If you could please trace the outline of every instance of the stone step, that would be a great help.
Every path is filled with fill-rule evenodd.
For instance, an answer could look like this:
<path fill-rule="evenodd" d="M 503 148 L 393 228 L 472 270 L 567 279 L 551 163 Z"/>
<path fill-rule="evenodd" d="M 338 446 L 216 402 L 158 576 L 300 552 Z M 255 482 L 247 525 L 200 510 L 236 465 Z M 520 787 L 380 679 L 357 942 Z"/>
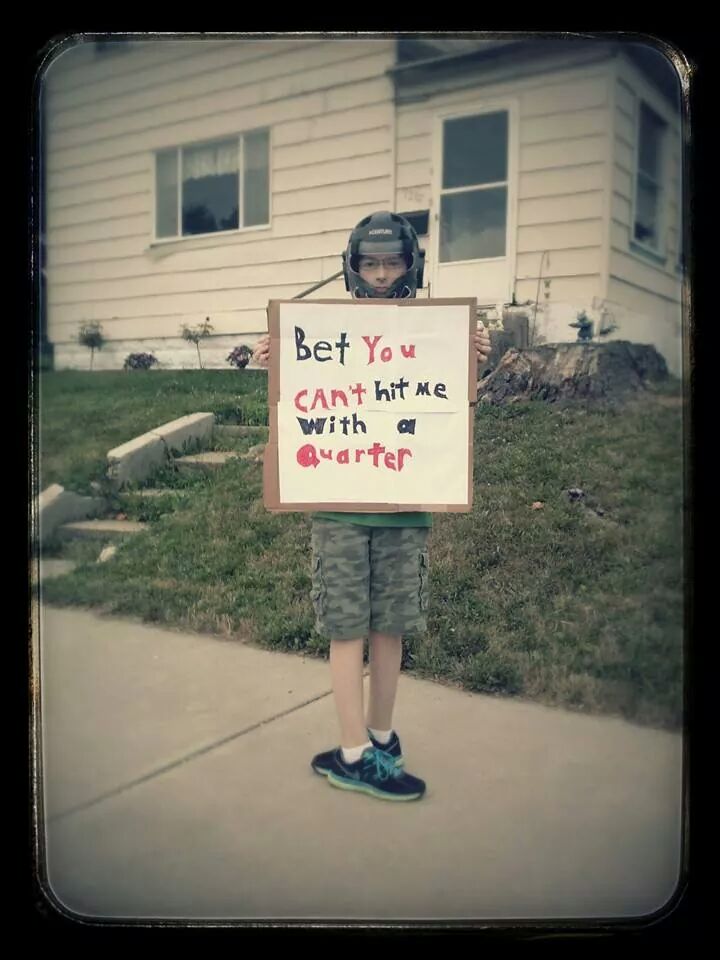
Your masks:
<path fill-rule="evenodd" d="M 186 488 L 145 488 L 147 489 L 129 490 L 123 491 L 119 496 L 119 500 L 128 499 L 142 499 L 147 498 L 151 499 L 166 496 L 171 496 L 175 497 L 185 495 L 191 492 Z"/>
<path fill-rule="evenodd" d="M 180 452 L 190 444 L 202 443 L 211 435 L 214 424 L 214 413 L 197 413 L 188 415 L 162 425 L 119 446 L 107 453 L 107 477 L 118 489 L 129 483 L 142 481 L 160 466 L 164 466 L 174 451 Z"/>
<path fill-rule="evenodd" d="M 219 469 L 231 460 L 237 459 L 246 461 L 259 462 L 262 458 L 262 454 L 265 448 L 266 444 L 257 444 L 245 452 L 241 453 L 237 451 L 211 451 L 178 458 L 174 461 L 176 466 L 181 470 L 202 471 L 208 473 Z"/>
<path fill-rule="evenodd" d="M 269 428 L 263 425 L 249 425 L 227 424 L 215 425 L 213 432 L 220 437 L 225 436 L 230 436 L 234 437 L 243 436 L 252 436 L 255 434 L 268 434 Z"/>
<path fill-rule="evenodd" d="M 34 562 L 31 566 L 31 578 L 33 583 L 43 582 L 46 580 L 64 575 L 73 571 L 77 565 L 77 562 L 65 559 L 53 558 L 39 559 L 38 568 Z"/>
<path fill-rule="evenodd" d="M 209 473 L 219 469 L 223 466 L 230 460 L 239 458 L 239 453 L 232 451 L 211 451 L 192 455 L 176 458 L 174 462 L 178 469 L 185 471 L 200 471 Z"/>
<path fill-rule="evenodd" d="M 81 496 L 71 491 L 67 491 L 60 484 L 54 484 L 42 491 L 36 502 L 40 542 L 43 543 L 50 539 L 58 527 L 65 523 L 82 520 L 103 515 L 107 510 L 107 503 L 103 497 L 91 497 Z"/>
<path fill-rule="evenodd" d="M 246 452 L 241 454 L 240 458 L 245 461 L 249 461 L 257 463 L 262 463 L 263 459 L 263 455 L 267 444 L 261 443 L 252 447 Z"/>
<path fill-rule="evenodd" d="M 125 520 L 104 519 L 106 520 L 88 520 L 64 524 L 58 528 L 57 533 L 64 539 L 71 539 L 75 538 L 104 540 L 116 537 L 123 537 L 139 533 L 148 528 L 148 523 Z"/>

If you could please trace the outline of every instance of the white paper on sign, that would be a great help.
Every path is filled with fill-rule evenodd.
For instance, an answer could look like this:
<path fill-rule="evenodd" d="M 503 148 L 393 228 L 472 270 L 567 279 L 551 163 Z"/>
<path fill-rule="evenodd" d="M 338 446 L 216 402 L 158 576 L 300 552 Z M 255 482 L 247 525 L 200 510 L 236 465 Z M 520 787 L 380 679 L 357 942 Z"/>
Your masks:
<path fill-rule="evenodd" d="M 280 396 L 277 407 L 280 500 L 284 503 L 334 503 L 461 504 L 467 502 L 469 409 L 468 404 L 469 325 L 467 305 L 436 305 L 405 307 L 389 304 L 358 308 L 357 304 L 280 303 Z"/>

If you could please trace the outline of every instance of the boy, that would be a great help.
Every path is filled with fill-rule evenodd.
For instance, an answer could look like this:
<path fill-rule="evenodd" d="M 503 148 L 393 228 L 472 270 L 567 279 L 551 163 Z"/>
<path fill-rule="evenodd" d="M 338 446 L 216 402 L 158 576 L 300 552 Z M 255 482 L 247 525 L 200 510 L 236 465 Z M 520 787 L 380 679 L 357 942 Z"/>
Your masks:
<path fill-rule="evenodd" d="M 401 665 L 403 635 L 423 632 L 426 625 L 428 560 L 427 542 L 432 520 L 430 513 L 402 512 L 389 514 L 317 512 L 312 519 L 312 598 L 319 632 L 330 639 L 330 665 L 333 691 L 340 729 L 340 747 L 315 755 L 310 766 L 333 786 L 393 801 L 410 801 L 423 797 L 426 783 L 405 771 L 400 741 L 391 723 Z M 346 287 L 354 298 L 413 298 L 422 282 L 424 251 L 419 248 L 417 236 L 408 220 L 383 210 L 364 218 L 352 232 L 342 260 Z M 369 699 L 366 718 L 363 700 L 363 655 L 366 636 L 369 648 Z M 474 338 L 479 362 L 490 354 L 490 339 L 481 324 Z M 253 357 L 262 367 L 269 363 L 269 335 L 257 343 Z"/>

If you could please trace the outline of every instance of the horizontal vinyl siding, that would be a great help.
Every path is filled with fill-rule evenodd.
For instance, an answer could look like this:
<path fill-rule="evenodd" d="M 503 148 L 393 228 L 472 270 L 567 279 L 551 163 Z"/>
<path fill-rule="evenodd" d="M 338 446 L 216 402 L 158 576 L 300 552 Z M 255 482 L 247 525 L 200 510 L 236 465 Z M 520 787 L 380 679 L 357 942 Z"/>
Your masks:
<path fill-rule="evenodd" d="M 543 278 L 548 279 L 556 277 L 586 276 L 600 274 L 602 264 L 601 249 L 598 245 L 582 249 L 565 249 L 553 250 L 545 259 L 543 270 Z M 538 274 L 540 259 L 542 252 L 528 252 L 518 253 L 517 260 L 517 275 L 518 279 L 530 277 L 536 278 Z"/>
<path fill-rule="evenodd" d="M 557 301 L 584 304 L 591 302 L 593 297 L 602 297 L 601 275 L 596 271 L 585 275 L 563 276 L 552 275 L 551 284 L 551 294 L 552 300 Z M 516 287 L 516 297 L 519 303 L 530 301 L 534 302 L 539 295 L 541 308 L 538 312 L 538 323 L 542 323 L 542 309 L 544 289 L 542 281 L 539 288 L 537 276 L 540 258 L 536 256 L 534 266 L 534 276 L 526 277 L 518 277 Z M 568 332 L 568 338 L 574 339 L 575 334 Z"/>
<path fill-rule="evenodd" d="M 518 210 L 518 223 L 520 227 L 532 225 L 538 226 L 599 218 L 603 217 L 603 194 L 601 190 L 590 190 L 592 191 L 536 197 L 527 197 L 519 201 Z"/>
<path fill-rule="evenodd" d="M 49 124 L 47 151 L 47 237 L 49 336 L 55 343 L 73 344 L 80 321 L 100 320 L 106 337 L 116 341 L 177 337 L 182 323 L 196 324 L 209 315 L 216 336 L 264 331 L 267 300 L 291 297 L 339 269 L 348 230 L 371 208 L 392 205 L 394 108 L 392 86 L 384 71 L 394 60 L 394 43 L 384 41 L 200 42 L 189 44 L 149 43 L 127 52 L 94 57 L 85 49 L 67 52 L 51 67 L 46 84 Z M 235 232 L 152 243 L 155 149 L 232 136 L 257 126 L 271 127 L 271 226 Z M 346 295 L 341 280 L 317 291 L 320 296 Z"/>
<path fill-rule="evenodd" d="M 328 256 L 342 249 L 347 238 L 345 231 L 332 231 L 304 239 L 299 245 L 294 237 L 257 239 L 253 242 L 224 242 L 224 235 L 194 240 L 195 246 L 183 242 L 160 244 L 140 255 L 135 255 L 136 242 L 130 238 L 123 249 L 109 241 L 103 244 L 83 245 L 53 252 L 51 260 L 57 282 L 73 282 L 84 275 L 91 279 L 105 279 L 124 276 L 147 276 L 148 258 L 152 257 L 153 274 L 190 272 L 227 266 L 284 262 L 288 260 Z M 70 258 L 69 253 L 80 253 Z"/>
<path fill-rule="evenodd" d="M 433 119 L 438 111 L 466 110 L 476 106 L 480 110 L 497 101 L 516 101 L 519 115 L 519 139 L 517 213 L 518 226 L 516 276 L 537 275 L 540 256 L 546 249 L 554 252 L 544 274 L 559 279 L 553 286 L 553 298 L 565 287 L 567 292 L 577 293 L 577 283 L 570 292 L 566 279 L 576 277 L 581 288 L 599 293 L 606 212 L 604 198 L 609 189 L 607 155 L 611 124 L 609 105 L 609 64 L 593 64 L 584 69 L 550 70 L 537 76 L 480 85 L 437 95 L 425 102 L 402 105 L 398 107 L 396 207 L 403 210 L 432 208 L 432 148 Z"/>
<path fill-rule="evenodd" d="M 201 96 L 195 95 L 192 83 L 187 88 L 187 93 L 169 103 L 163 102 L 110 119 L 103 119 L 57 131 L 49 130 L 58 151 L 101 143 L 105 141 L 151 133 L 162 135 L 163 128 L 200 120 L 215 115 L 231 113 L 241 115 L 259 106 L 271 103 L 292 101 L 335 85 L 353 83 L 375 76 L 385 68 L 387 57 L 382 51 L 378 54 L 369 55 L 365 52 L 348 60 L 315 70 L 298 72 L 297 68 L 288 75 L 266 80 L 254 81 L 252 70 L 246 69 L 244 83 L 236 88 L 232 82 L 231 71 L 223 71 L 218 82 L 227 78 L 227 84 L 220 90 Z M 296 59 L 308 56 L 301 50 Z M 284 58 L 274 58 L 283 64 Z"/>
<path fill-rule="evenodd" d="M 287 85 L 291 76 L 298 85 L 297 93 L 301 84 L 296 75 L 302 71 L 310 52 L 319 48 L 318 44 L 298 43 L 290 47 L 270 44 L 259 45 L 252 58 L 243 58 L 240 44 L 209 50 L 213 42 L 207 42 L 208 50 L 187 60 L 175 60 L 162 69 L 151 68 L 146 82 L 139 89 L 127 90 L 122 80 L 112 81 L 104 95 L 101 87 L 87 103 L 90 92 L 83 86 L 63 99 L 53 98 L 48 123 L 49 131 L 94 140 L 109 134 L 126 132 L 123 123 L 130 129 L 154 124 L 165 119 L 164 112 L 186 104 L 188 113 L 180 113 L 181 118 L 193 115 L 198 105 L 207 104 L 212 96 L 215 107 L 233 98 L 238 106 L 273 99 L 273 93 Z M 326 70 L 344 59 L 343 52 L 339 47 L 322 55 Z M 353 57 L 368 55 L 366 48 L 353 53 Z M 323 71 L 317 71 L 314 76 L 321 81 Z M 127 77 L 126 82 L 137 79 L 138 70 L 133 78 Z M 272 81 L 275 86 L 267 87 L 265 81 Z"/>

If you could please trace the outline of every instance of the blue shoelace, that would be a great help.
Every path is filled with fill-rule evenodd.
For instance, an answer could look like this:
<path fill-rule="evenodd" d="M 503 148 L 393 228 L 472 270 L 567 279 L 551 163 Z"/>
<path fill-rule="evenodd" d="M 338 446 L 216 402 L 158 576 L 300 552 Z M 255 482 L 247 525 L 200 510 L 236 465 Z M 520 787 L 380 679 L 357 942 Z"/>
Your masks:
<path fill-rule="evenodd" d="M 376 778 L 382 782 L 394 777 L 396 778 L 402 775 L 402 771 L 396 767 L 394 756 L 385 751 L 375 748 L 372 753 L 364 755 L 364 766 L 366 771 L 374 765 Z"/>

